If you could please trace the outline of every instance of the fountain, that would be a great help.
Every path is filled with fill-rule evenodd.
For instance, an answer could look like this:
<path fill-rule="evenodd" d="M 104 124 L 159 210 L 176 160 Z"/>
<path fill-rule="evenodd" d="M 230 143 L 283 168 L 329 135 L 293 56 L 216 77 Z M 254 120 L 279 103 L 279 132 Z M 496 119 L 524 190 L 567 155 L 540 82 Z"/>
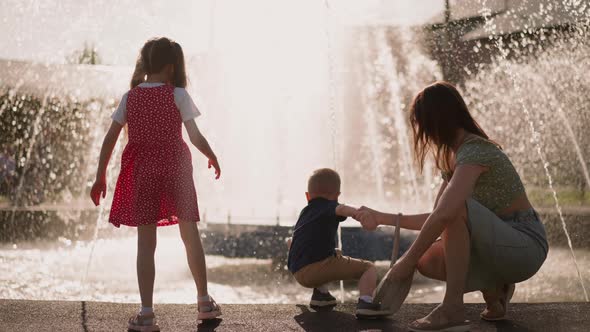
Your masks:
<path fill-rule="evenodd" d="M 556 189 L 554 187 L 554 181 L 551 173 L 549 164 L 540 139 L 540 134 L 532 118 L 530 108 L 524 101 L 522 97 L 518 97 L 516 100 L 524 112 L 525 118 L 529 125 L 534 146 L 543 166 L 547 180 L 549 189 L 552 193 L 556 208 L 571 254 L 583 293 L 586 301 L 590 301 L 578 263 L 575 254 L 572 243 L 563 214 Z M 517 96 L 522 96 L 527 93 L 519 84 L 519 79 L 516 75 L 512 67 L 513 63 L 507 59 L 511 50 L 505 47 L 504 42 L 502 38 L 493 38 L 499 53 L 499 65 L 506 70 L 515 90 Z M 486 6 L 486 0 L 482 0 L 482 15 L 485 21 L 484 28 L 492 36 L 495 32 L 495 26 L 490 18 L 491 9 Z M 569 130 L 568 121 L 564 118 L 562 110 L 558 108 L 556 111 L 565 121 L 566 126 Z M 576 151 L 580 157 L 579 146 L 575 141 L 570 129 L 568 133 L 574 140 L 574 145 L 578 147 Z M 583 158 L 581 158 L 586 179 L 588 179 L 586 168 Z"/>
<path fill-rule="evenodd" d="M 193 149 L 194 170 L 203 220 L 203 243 L 236 244 L 232 250 L 213 248 L 208 257 L 213 292 L 225 294 L 224 302 L 305 302 L 309 294 L 291 281 L 282 268 L 267 269 L 280 253 L 278 238 L 286 237 L 303 204 L 306 178 L 317 167 L 335 167 L 343 178 L 342 202 L 408 212 L 430 210 L 440 179 L 431 159 L 419 175 L 411 154 L 411 134 L 405 112 L 412 96 L 426 84 L 446 76 L 448 63 L 435 57 L 429 49 L 429 37 L 424 28 L 393 25 L 377 19 L 344 24 L 343 9 L 352 3 L 303 1 L 281 6 L 268 1 L 255 1 L 231 10 L 221 1 L 203 11 L 211 15 L 204 48 L 186 42 L 187 66 L 191 80 L 189 88 L 204 116 L 197 121 L 221 159 L 222 181 L 213 181 L 202 157 Z M 108 203 L 95 210 L 86 196 L 94 176 L 99 148 L 117 99 L 126 89 L 135 52 L 145 37 L 133 36 L 123 53 L 130 56 L 118 66 L 49 64 L 17 60 L 0 60 L 1 86 L 0 115 L 1 147 L 17 161 L 16 179 L 0 191 L 0 227 L 4 242 L 0 244 L 0 261 L 7 272 L 6 287 L 0 289 L 0 298 L 84 299 L 114 301 L 135 301 L 133 229 L 114 230 L 107 223 Z M 582 229 L 569 210 L 582 210 L 582 220 L 588 214 L 586 192 L 590 187 L 586 156 L 590 155 L 590 140 L 584 135 L 590 123 L 587 98 L 590 82 L 585 74 L 590 68 L 587 26 L 588 13 L 572 1 L 566 1 L 567 11 L 581 23 L 570 30 L 530 30 L 518 41 L 487 36 L 498 34 L 502 12 L 482 0 L 477 6 L 489 9 L 471 21 L 483 24 L 468 32 L 472 37 L 482 32 L 487 37 L 464 42 L 475 62 L 457 68 L 459 86 L 477 119 L 505 148 L 523 177 L 532 199 L 547 217 L 545 223 L 558 244 L 551 249 L 549 259 L 534 282 L 549 286 L 540 290 L 532 283 L 523 282 L 517 301 L 588 301 L 585 286 L 590 275 L 588 245 L 575 229 Z M 192 298 L 178 290 L 192 287 L 187 268 L 175 259 L 181 251 L 175 228 L 161 229 L 157 260 L 171 284 L 156 291 L 162 302 L 192 302 Z M 411 301 L 436 301 L 441 292 L 439 284 L 418 283 L 418 289 L 409 296 Z M 124 137 L 110 161 L 108 194 L 112 194 Z M 350 228 L 339 231 L 339 246 L 352 251 L 347 239 Z M 340 285 L 342 301 L 356 296 L 351 285 Z M 112 283 L 108 272 L 116 270 L 123 276 L 120 287 Z M 269 239 L 257 229 L 260 224 L 270 228 L 277 239 Z M 235 239 L 247 247 L 256 257 L 243 257 Z M 564 279 L 569 282 L 563 293 L 552 285 Z M 32 225 L 30 235 L 14 225 Z M 571 281 L 578 279 L 584 294 L 578 291 Z M 242 230 L 257 236 L 245 239 Z M 58 226 L 42 228 L 49 220 Z M 358 227 L 353 221 L 346 221 L 346 227 Z M 192 40 L 179 33 L 178 41 Z M 117 37 L 107 36 L 103 46 Z M 558 269 L 563 272 L 557 277 L 550 272 Z M 236 280 L 236 270 L 246 277 Z M 509 12 L 510 20 L 521 19 Z"/>

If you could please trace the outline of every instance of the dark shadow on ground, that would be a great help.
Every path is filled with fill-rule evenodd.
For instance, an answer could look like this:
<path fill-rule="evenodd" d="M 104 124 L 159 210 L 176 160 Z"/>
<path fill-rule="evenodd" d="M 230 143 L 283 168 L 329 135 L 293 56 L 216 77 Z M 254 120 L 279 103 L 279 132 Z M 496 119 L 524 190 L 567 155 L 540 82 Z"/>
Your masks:
<path fill-rule="evenodd" d="M 200 332 L 211 332 L 215 331 L 217 327 L 221 324 L 222 320 L 223 319 L 208 319 L 210 320 L 205 320 L 198 324 L 197 331 Z"/>
<path fill-rule="evenodd" d="M 376 320 L 358 320 L 355 315 L 339 311 L 332 310 L 320 311 L 316 312 L 311 310 L 306 306 L 302 305 L 296 305 L 302 312 L 293 318 L 301 328 L 308 332 L 325 331 L 375 330 L 386 332 L 407 331 L 406 326 L 400 326 L 399 322 L 389 318 Z"/>
<path fill-rule="evenodd" d="M 492 322 L 487 323 L 495 326 L 497 332 L 530 332 L 534 331 L 530 329 L 510 320 L 502 320 L 504 321 Z"/>
<path fill-rule="evenodd" d="M 80 313 L 81 319 L 82 331 L 86 332 L 90 331 L 88 330 L 87 321 L 87 316 L 86 301 L 81 301 L 81 315 Z"/>

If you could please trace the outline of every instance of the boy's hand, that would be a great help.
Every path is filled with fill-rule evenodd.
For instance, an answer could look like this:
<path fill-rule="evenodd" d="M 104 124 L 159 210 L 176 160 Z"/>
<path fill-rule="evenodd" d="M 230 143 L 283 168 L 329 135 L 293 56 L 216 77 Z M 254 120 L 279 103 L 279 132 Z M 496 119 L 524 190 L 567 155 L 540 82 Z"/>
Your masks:
<path fill-rule="evenodd" d="M 374 231 L 377 227 L 379 225 L 374 215 L 371 211 L 363 210 L 358 209 L 360 210 L 359 211 L 355 216 L 354 218 L 361 223 L 363 229 L 370 231 Z"/>
<path fill-rule="evenodd" d="M 105 198 L 106 194 L 106 180 L 103 178 L 96 180 L 93 185 L 90 194 L 91 198 L 95 205 L 97 207 L 100 203 L 100 197 Z"/>
<path fill-rule="evenodd" d="M 219 179 L 221 174 L 221 172 L 219 164 L 216 158 L 209 159 L 208 166 L 209 170 L 212 166 L 215 170 L 215 175 L 216 175 L 215 179 Z"/>

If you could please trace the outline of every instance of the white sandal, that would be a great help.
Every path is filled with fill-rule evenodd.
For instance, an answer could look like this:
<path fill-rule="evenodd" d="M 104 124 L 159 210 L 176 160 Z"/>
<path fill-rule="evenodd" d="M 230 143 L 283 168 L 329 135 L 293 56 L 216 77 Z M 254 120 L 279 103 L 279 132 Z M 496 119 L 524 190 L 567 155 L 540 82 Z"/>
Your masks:
<path fill-rule="evenodd" d="M 142 332 L 159 332 L 161 328 L 157 325 L 154 313 L 150 313 L 144 315 L 138 314 L 130 318 L 128 322 L 128 330 Z"/>
<path fill-rule="evenodd" d="M 221 310 L 219 305 L 215 301 L 211 296 L 209 301 L 198 301 L 198 320 L 203 320 L 214 319 L 222 315 Z"/>

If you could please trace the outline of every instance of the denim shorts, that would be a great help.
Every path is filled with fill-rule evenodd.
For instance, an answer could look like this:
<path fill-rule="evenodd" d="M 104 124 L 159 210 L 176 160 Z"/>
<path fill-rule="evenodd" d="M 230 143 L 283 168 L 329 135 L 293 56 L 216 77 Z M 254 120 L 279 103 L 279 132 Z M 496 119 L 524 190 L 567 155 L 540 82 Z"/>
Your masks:
<path fill-rule="evenodd" d="M 466 286 L 466 292 L 489 289 L 502 284 L 517 283 L 530 278 L 538 271 L 545 260 L 548 252 L 548 246 L 544 227 L 534 209 L 519 211 L 508 217 L 501 218 L 472 198 L 466 201 L 470 238 L 470 258 Z"/>

